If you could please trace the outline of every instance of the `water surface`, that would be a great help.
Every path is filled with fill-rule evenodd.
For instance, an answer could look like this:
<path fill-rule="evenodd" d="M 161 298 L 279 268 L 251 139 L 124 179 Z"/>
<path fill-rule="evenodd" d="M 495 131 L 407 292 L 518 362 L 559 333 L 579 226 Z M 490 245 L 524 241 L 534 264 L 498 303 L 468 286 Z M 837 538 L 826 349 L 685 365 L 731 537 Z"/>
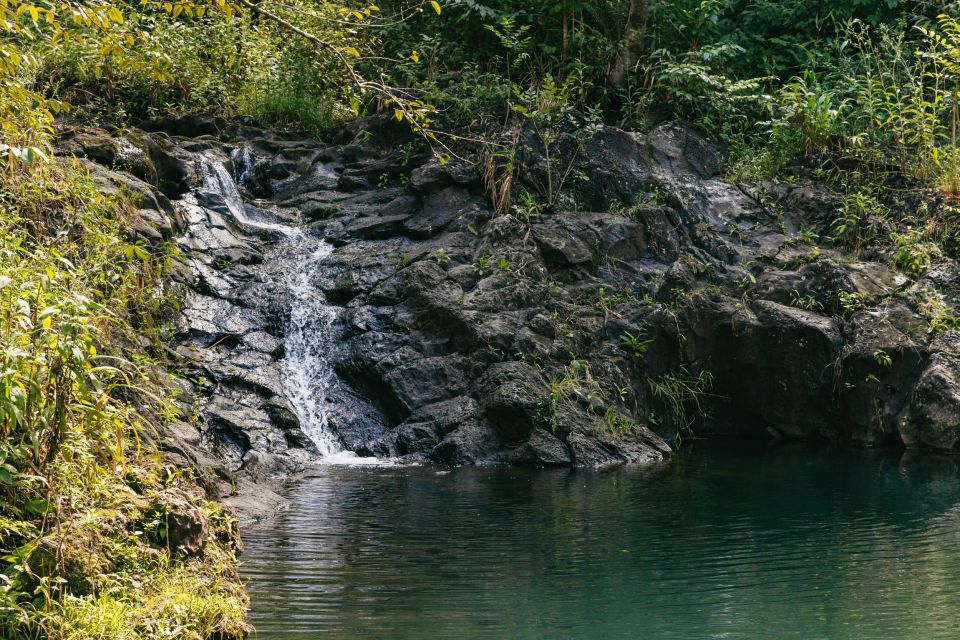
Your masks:
<path fill-rule="evenodd" d="M 352 639 L 519 639 L 605 638 L 686 639 L 718 638 L 931 639 L 960 637 L 960 473 L 955 462 L 937 458 L 787 446 L 776 448 L 698 445 L 669 464 L 605 473 L 503 469 L 465 469 L 325 467 L 293 490 L 293 511 L 270 528 L 247 532 L 243 571 L 252 597 L 252 618 L 261 640 Z"/>

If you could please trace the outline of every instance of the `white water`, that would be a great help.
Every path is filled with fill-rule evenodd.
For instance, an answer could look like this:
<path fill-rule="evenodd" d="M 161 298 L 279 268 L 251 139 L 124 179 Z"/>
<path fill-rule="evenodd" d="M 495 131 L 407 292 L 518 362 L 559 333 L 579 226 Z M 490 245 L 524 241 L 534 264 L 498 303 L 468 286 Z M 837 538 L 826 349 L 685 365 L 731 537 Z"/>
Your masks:
<path fill-rule="evenodd" d="M 253 164 L 253 158 L 248 149 L 237 149 L 231 155 L 238 174 L 235 180 L 221 163 L 210 159 L 203 159 L 203 190 L 221 195 L 234 223 L 240 230 L 256 234 L 266 232 L 279 235 L 280 241 L 274 248 L 274 258 L 281 266 L 277 271 L 284 278 L 290 298 L 290 314 L 284 340 L 285 355 L 281 364 L 284 374 L 284 389 L 304 432 L 314 443 L 324 464 L 368 465 L 385 463 L 375 458 L 363 458 L 344 450 L 339 440 L 329 427 L 326 408 L 328 394 L 335 382 L 335 375 L 327 357 L 335 339 L 333 324 L 336 318 L 336 308 L 327 304 L 323 291 L 313 284 L 312 278 L 321 268 L 324 261 L 334 250 L 325 240 L 305 234 L 301 227 L 250 219 L 237 186 L 249 177 Z"/>
<path fill-rule="evenodd" d="M 288 287 L 291 298 L 290 316 L 285 338 L 284 383 L 289 398 L 297 413 L 304 431 L 315 443 L 320 453 L 325 457 L 340 452 L 340 445 L 329 430 L 325 404 L 327 395 L 333 381 L 333 371 L 324 356 L 329 349 L 335 310 L 325 303 L 323 294 L 312 285 L 311 276 L 332 251 L 332 247 L 324 241 L 313 243 L 305 237 L 283 249 L 291 259 Z"/>
<path fill-rule="evenodd" d="M 329 391 L 335 383 L 335 374 L 327 358 L 336 337 L 333 325 L 336 318 L 336 309 L 326 303 L 324 293 L 312 284 L 312 277 L 334 249 L 329 243 L 302 234 L 299 238 L 291 238 L 279 249 L 287 255 L 291 268 L 289 272 L 290 315 L 284 341 L 285 355 L 282 365 L 285 373 L 284 388 L 304 431 L 313 442 L 321 455 L 321 463 L 337 465 L 384 465 L 390 462 L 371 457 L 361 457 L 352 452 L 344 450 L 339 440 L 329 427 L 326 406 Z"/>
<path fill-rule="evenodd" d="M 201 165 L 203 182 L 202 187 L 203 191 L 220 195 L 224 202 L 236 226 L 242 231 L 255 234 L 270 233 L 276 233 L 289 238 L 301 238 L 305 234 L 298 228 L 278 223 L 250 219 L 246 211 L 243 199 L 232 176 L 220 162 L 211 159 L 203 158 Z M 250 169 L 246 169 L 240 177 L 240 181 L 246 178 Z"/>

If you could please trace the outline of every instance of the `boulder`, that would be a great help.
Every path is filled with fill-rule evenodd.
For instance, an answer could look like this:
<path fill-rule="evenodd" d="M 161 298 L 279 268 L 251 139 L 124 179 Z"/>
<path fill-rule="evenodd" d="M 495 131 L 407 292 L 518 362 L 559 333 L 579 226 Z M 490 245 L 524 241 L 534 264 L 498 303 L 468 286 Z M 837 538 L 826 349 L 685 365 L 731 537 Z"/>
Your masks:
<path fill-rule="evenodd" d="M 492 365 L 477 384 L 481 415 L 492 423 L 505 442 L 527 441 L 536 426 L 544 422 L 549 406 L 549 392 L 541 374 L 525 362 L 505 362 Z"/>

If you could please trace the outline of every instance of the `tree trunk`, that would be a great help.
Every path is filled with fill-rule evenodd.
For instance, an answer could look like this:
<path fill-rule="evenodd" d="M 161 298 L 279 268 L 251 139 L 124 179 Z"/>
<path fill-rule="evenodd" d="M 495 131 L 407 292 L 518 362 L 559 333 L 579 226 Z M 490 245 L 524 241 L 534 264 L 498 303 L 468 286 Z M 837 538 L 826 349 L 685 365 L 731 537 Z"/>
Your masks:
<path fill-rule="evenodd" d="M 646 32 L 649 15 L 649 0 L 630 0 L 626 25 L 621 45 L 608 76 L 608 84 L 618 86 L 625 84 L 627 75 L 636 65 L 640 57 Z"/>

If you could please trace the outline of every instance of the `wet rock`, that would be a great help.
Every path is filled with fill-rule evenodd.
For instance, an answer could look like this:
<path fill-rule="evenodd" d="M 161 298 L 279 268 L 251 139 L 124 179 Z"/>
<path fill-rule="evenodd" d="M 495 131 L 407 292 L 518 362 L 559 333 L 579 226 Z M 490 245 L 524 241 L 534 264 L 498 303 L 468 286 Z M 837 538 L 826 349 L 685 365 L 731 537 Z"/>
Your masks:
<path fill-rule="evenodd" d="M 542 428 L 538 428 L 531 432 L 520 460 L 529 460 L 528 464 L 538 467 L 566 467 L 571 465 L 571 457 L 566 445 L 555 436 Z"/>
<path fill-rule="evenodd" d="M 598 469 L 605 469 L 624 465 L 627 461 L 615 452 L 610 450 L 597 439 L 586 433 L 570 433 L 565 440 L 569 449 L 572 462 L 575 467 Z"/>
<path fill-rule="evenodd" d="M 443 464 L 454 465 L 475 464 L 490 460 L 501 447 L 501 441 L 496 430 L 490 425 L 482 421 L 476 420 L 470 420 L 452 432 L 446 435 L 440 443 L 433 450 L 431 458 Z"/>
<path fill-rule="evenodd" d="M 438 234 L 455 222 L 459 222 L 456 228 L 465 229 L 470 225 L 489 217 L 489 211 L 473 196 L 467 191 L 459 187 L 451 187 L 425 196 L 423 202 L 423 208 L 404 223 L 404 230 L 414 238 L 428 238 Z"/>
<path fill-rule="evenodd" d="M 445 169 L 435 159 L 416 169 L 411 173 L 410 182 L 411 186 L 416 189 L 422 191 L 434 191 L 444 187 L 450 184 L 450 179 Z"/>
<path fill-rule="evenodd" d="M 397 215 L 393 216 L 383 216 L 360 218 L 346 225 L 344 232 L 358 238 L 367 239 L 388 238 L 396 235 L 403 230 L 404 224 L 410 219 L 410 215 Z"/>
<path fill-rule="evenodd" d="M 650 135 L 650 144 L 654 161 L 671 174 L 680 175 L 690 175 L 702 180 L 708 180 L 720 173 L 719 148 L 688 128 L 671 123 L 667 123 L 656 128 Z"/>
<path fill-rule="evenodd" d="M 461 395 L 468 386 L 467 372 L 468 368 L 465 358 L 457 356 L 440 356 L 404 362 L 384 376 L 384 380 L 408 412 L 441 400 Z"/>
<path fill-rule="evenodd" d="M 175 349 L 188 373 L 205 381 L 195 405 L 202 429 L 170 440 L 170 451 L 188 461 L 198 442 L 240 479 L 278 478 L 311 458 L 314 449 L 286 396 L 283 335 L 292 316 L 289 283 L 303 279 L 335 310 L 321 342 L 333 373 L 323 406 L 334 443 L 357 453 L 456 464 L 487 463 L 598 467 L 652 463 L 670 454 L 670 447 L 647 426 L 656 402 L 649 381 L 710 372 L 714 385 L 699 398 L 712 417 L 690 421 L 694 432 L 766 437 L 770 429 L 794 437 L 953 449 L 957 354 L 946 337 L 932 342 L 928 321 L 917 313 L 915 301 L 932 292 L 959 293 L 957 265 L 945 257 L 915 284 L 889 268 L 887 257 L 865 254 L 855 261 L 826 245 L 818 250 L 792 236 L 802 228 L 828 233 L 837 205 L 817 183 L 734 185 L 721 180 L 718 148 L 684 126 L 662 125 L 646 136 L 603 127 L 591 133 L 581 157 L 572 158 L 581 143 L 573 129 L 562 131 L 553 156 L 591 178 L 569 182 L 557 205 L 543 207 L 539 216 L 495 215 L 482 195 L 478 165 L 455 161 L 442 166 L 422 153 L 399 153 L 411 134 L 387 115 L 352 123 L 329 144 L 218 120 L 170 119 L 149 134 L 112 133 L 73 143 L 106 193 L 131 190 L 140 200 L 132 234 L 152 244 L 176 237 L 190 269 Z M 336 249 L 321 262 L 279 260 L 277 252 L 297 250 L 281 233 L 244 229 L 222 192 L 202 188 L 200 154 L 230 166 L 244 196 L 260 198 L 241 212 L 250 219 L 301 226 L 303 247 L 322 236 Z M 542 192 L 549 163 L 534 130 L 524 129 L 515 187 Z M 122 165 L 116 141 L 122 134 L 154 168 Z M 863 308 L 850 311 L 839 304 L 839 292 L 860 292 Z M 663 436 L 671 439 L 679 428 L 658 415 Z M 614 429 L 603 421 L 612 411 L 625 420 Z"/>
<path fill-rule="evenodd" d="M 438 443 L 438 436 L 434 428 L 430 425 L 426 423 L 413 423 L 411 424 L 403 424 L 397 427 L 397 447 L 398 451 L 401 455 L 429 451 L 435 447 Z"/>

